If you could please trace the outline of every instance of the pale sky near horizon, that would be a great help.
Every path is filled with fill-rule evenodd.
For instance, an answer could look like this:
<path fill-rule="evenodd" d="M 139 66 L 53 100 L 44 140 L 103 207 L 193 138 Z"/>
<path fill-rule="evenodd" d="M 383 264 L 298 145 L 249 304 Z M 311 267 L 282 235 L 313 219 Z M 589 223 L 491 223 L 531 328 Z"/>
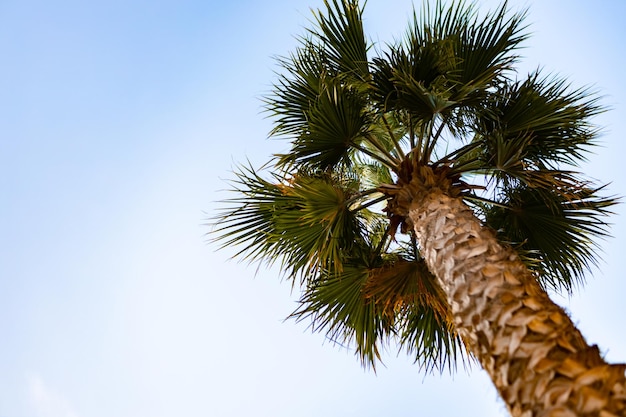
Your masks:
<path fill-rule="evenodd" d="M 267 1 L 131 0 L 0 0 L 0 417 L 48 417 L 299 416 L 440 416 L 497 417 L 507 415 L 488 379 L 477 367 L 450 375 L 423 375 L 404 354 L 389 353 L 377 373 L 362 369 L 352 351 L 332 344 L 321 334 L 312 334 L 304 323 L 283 320 L 295 307 L 296 296 L 275 270 L 265 270 L 228 260 L 230 253 L 207 243 L 205 219 L 213 214 L 234 165 L 247 159 L 258 165 L 287 144 L 266 139 L 271 123 L 262 112 L 261 96 L 268 91 L 277 68 L 271 56 L 288 54 L 320 0 Z M 528 5 L 532 36 L 523 52 L 522 74 L 539 66 L 568 77 L 575 86 L 593 85 L 612 109 L 595 120 L 606 129 L 601 144 L 582 171 L 608 185 L 608 193 L 626 196 L 626 84 L 623 80 L 626 2 L 606 0 L 510 0 L 512 11 Z M 604 255 L 599 269 L 589 274 L 587 286 L 570 299 L 558 297 L 591 343 L 597 343 L 610 361 L 626 362 L 626 255 L 626 208 L 616 207 L 610 239 L 602 243 Z M 364 13 L 368 36 L 381 45 L 403 35 L 413 6 L 409 0 L 369 0 Z M 497 0 L 477 0 L 481 8 L 493 8 Z"/>

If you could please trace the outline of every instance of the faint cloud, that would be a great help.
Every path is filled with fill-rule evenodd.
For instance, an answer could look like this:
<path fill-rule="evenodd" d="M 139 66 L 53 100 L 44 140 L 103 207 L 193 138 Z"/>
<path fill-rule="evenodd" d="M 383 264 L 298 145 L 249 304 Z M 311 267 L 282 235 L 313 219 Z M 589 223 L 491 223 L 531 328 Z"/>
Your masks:
<path fill-rule="evenodd" d="M 27 375 L 28 391 L 28 400 L 37 417 L 78 417 L 78 415 L 73 409 L 68 400 L 60 393 L 56 391 L 47 384 L 39 374 L 34 373 Z"/>

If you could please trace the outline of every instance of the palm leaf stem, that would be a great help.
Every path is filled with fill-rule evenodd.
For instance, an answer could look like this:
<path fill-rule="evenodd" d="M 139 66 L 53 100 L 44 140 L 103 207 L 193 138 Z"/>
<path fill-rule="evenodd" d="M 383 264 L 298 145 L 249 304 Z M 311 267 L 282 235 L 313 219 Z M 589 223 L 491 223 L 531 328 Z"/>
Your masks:
<path fill-rule="evenodd" d="M 418 141 L 416 145 L 413 150 L 413 154 L 415 155 L 415 159 L 421 162 L 422 160 L 424 145 L 425 134 L 424 133 L 424 125 L 421 125 L 419 129 Z"/>
<path fill-rule="evenodd" d="M 376 188 L 372 188 L 360 192 L 352 197 L 346 200 L 346 206 L 350 207 L 349 206 L 366 196 L 381 192 Z"/>
<path fill-rule="evenodd" d="M 362 210 L 367 208 L 373 205 L 386 200 L 388 197 L 384 195 L 380 197 L 369 201 L 368 202 L 358 206 L 355 208 L 350 210 L 354 212 Z"/>
<path fill-rule="evenodd" d="M 387 120 L 385 115 L 383 113 L 382 118 L 383 122 L 386 128 L 390 138 L 392 141 L 396 151 L 397 152 L 399 156 L 404 155 L 404 151 L 401 146 L 399 141 L 395 136 L 392 129 Z"/>
<path fill-rule="evenodd" d="M 369 150 L 357 144 L 351 145 L 357 150 L 362 152 L 391 170 L 394 172 L 398 172 L 398 164 L 393 161 L 389 161 L 384 158 L 380 155 Z"/>
<path fill-rule="evenodd" d="M 419 129 L 420 130 L 417 143 L 416 143 L 412 139 L 411 144 L 412 148 L 410 153 L 414 155 L 414 160 L 417 161 L 422 162 L 422 158 L 423 154 L 422 150 L 424 149 L 423 143 L 425 135 L 424 131 L 426 127 L 422 124 Z M 414 130 L 411 122 L 412 138 L 415 134 Z M 430 122 L 426 123 L 430 125 Z"/>
<path fill-rule="evenodd" d="M 460 163 L 455 163 L 452 168 L 455 173 L 460 173 L 470 171 L 481 166 L 482 162 L 480 158 L 472 158 L 467 160 Z M 444 163 L 449 160 L 446 155 L 440 162 Z"/>
<path fill-rule="evenodd" d="M 485 145 L 479 141 L 471 141 L 471 142 L 457 149 L 456 149 L 442 157 L 439 161 L 443 163 L 444 162 L 448 162 L 453 160 L 457 160 L 461 155 L 467 154 L 472 151 Z M 478 160 L 475 157 L 472 161 Z M 459 165 L 454 165 L 457 166 Z"/>
<path fill-rule="evenodd" d="M 416 260 L 420 258 L 419 251 L 417 244 L 417 240 L 415 234 L 413 233 L 411 233 L 411 245 L 413 252 L 413 254 Z"/>
<path fill-rule="evenodd" d="M 400 162 L 397 158 L 392 155 L 373 135 L 370 134 L 366 134 L 368 135 L 365 135 L 365 139 L 373 146 L 383 154 L 387 158 L 398 166 Z"/>
<path fill-rule="evenodd" d="M 384 247 L 387 247 L 391 239 L 389 239 L 391 236 L 392 226 L 390 223 L 386 228 L 384 233 L 380 241 L 373 252 L 372 253 L 370 257 L 370 261 L 374 261 L 382 252 Z"/>
<path fill-rule="evenodd" d="M 474 194 L 466 194 L 468 195 L 464 195 L 464 200 L 475 201 L 488 204 L 505 209 L 510 209 L 512 208 L 508 205 L 504 204 L 488 198 L 479 196 Z"/>
<path fill-rule="evenodd" d="M 426 150 L 423 155 L 423 159 L 422 162 L 425 163 L 430 160 L 431 155 L 436 145 L 438 139 L 442 133 L 444 128 L 446 124 L 446 120 L 442 118 L 442 122 L 435 133 L 431 139 L 430 134 L 427 141 Z M 432 129 L 432 123 L 431 125 L 431 131 Z"/>
<path fill-rule="evenodd" d="M 408 118 L 409 132 L 409 136 L 411 149 L 414 149 L 418 146 L 415 142 L 415 130 L 413 124 L 411 115 L 409 114 Z"/>

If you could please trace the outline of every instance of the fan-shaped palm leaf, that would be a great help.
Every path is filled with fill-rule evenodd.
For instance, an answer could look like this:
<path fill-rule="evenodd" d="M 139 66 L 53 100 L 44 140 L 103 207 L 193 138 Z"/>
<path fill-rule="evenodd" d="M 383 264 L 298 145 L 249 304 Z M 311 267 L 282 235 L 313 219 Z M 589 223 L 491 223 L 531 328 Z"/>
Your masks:
<path fill-rule="evenodd" d="M 563 289 L 570 293 L 575 284 L 584 282 L 584 272 L 597 263 L 597 255 L 593 237 L 605 235 L 607 231 L 607 226 L 603 219 L 608 209 L 614 202 L 612 198 L 598 197 L 598 189 L 589 188 L 584 184 L 566 184 L 568 190 L 555 190 L 531 188 L 525 185 L 504 188 L 498 204 L 486 212 L 486 221 L 502 235 L 502 239 L 518 245 L 531 256 L 531 269 L 536 269 L 540 280 L 557 291 Z"/>
<path fill-rule="evenodd" d="M 367 55 L 369 46 L 365 38 L 362 22 L 362 11 L 358 3 L 333 0 L 331 5 L 328 0 L 324 0 L 327 14 L 319 13 L 314 13 L 320 30 L 310 30 L 312 35 L 320 38 L 334 66 L 343 77 L 349 77 L 366 81 L 369 75 L 369 63 Z"/>

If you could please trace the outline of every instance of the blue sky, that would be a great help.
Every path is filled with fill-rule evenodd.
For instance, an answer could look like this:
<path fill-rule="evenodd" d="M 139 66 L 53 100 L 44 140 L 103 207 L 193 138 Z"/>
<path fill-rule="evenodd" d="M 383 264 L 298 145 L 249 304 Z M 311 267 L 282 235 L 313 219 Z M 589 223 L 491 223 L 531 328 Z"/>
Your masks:
<path fill-rule="evenodd" d="M 285 143 L 265 139 L 272 123 L 261 113 L 260 96 L 269 89 L 276 67 L 271 57 L 290 51 L 319 0 L 278 2 L 166 0 L 59 1 L 0 0 L 0 283 L 0 417 L 320 416 L 433 415 L 506 416 L 488 379 L 477 369 L 450 376 L 422 375 L 407 357 L 390 352 L 378 374 L 362 369 L 351 351 L 336 346 L 306 329 L 306 324 L 283 320 L 294 309 L 296 297 L 274 270 L 259 270 L 227 259 L 232 251 L 217 252 L 206 242 L 204 221 L 214 210 L 236 161 L 264 162 L 269 154 L 285 150 Z M 626 5 L 616 1 L 509 1 L 513 9 L 530 6 L 529 23 L 534 34 L 524 51 L 524 73 L 538 66 L 569 77 L 575 86 L 594 85 L 613 110 L 596 118 L 607 130 L 584 172 L 609 184 L 609 193 L 625 195 L 626 84 L 623 80 Z M 604 258 L 600 269 L 590 274 L 586 289 L 570 299 L 558 298 L 590 341 L 599 345 L 611 361 L 626 361 L 624 322 L 626 210 L 619 206 L 611 230 L 614 237 L 603 244 Z M 381 44 L 403 34 L 412 6 L 410 1 L 369 0 L 365 14 L 368 34 Z M 480 7 L 491 7 L 498 2 L 483 0 Z"/>

